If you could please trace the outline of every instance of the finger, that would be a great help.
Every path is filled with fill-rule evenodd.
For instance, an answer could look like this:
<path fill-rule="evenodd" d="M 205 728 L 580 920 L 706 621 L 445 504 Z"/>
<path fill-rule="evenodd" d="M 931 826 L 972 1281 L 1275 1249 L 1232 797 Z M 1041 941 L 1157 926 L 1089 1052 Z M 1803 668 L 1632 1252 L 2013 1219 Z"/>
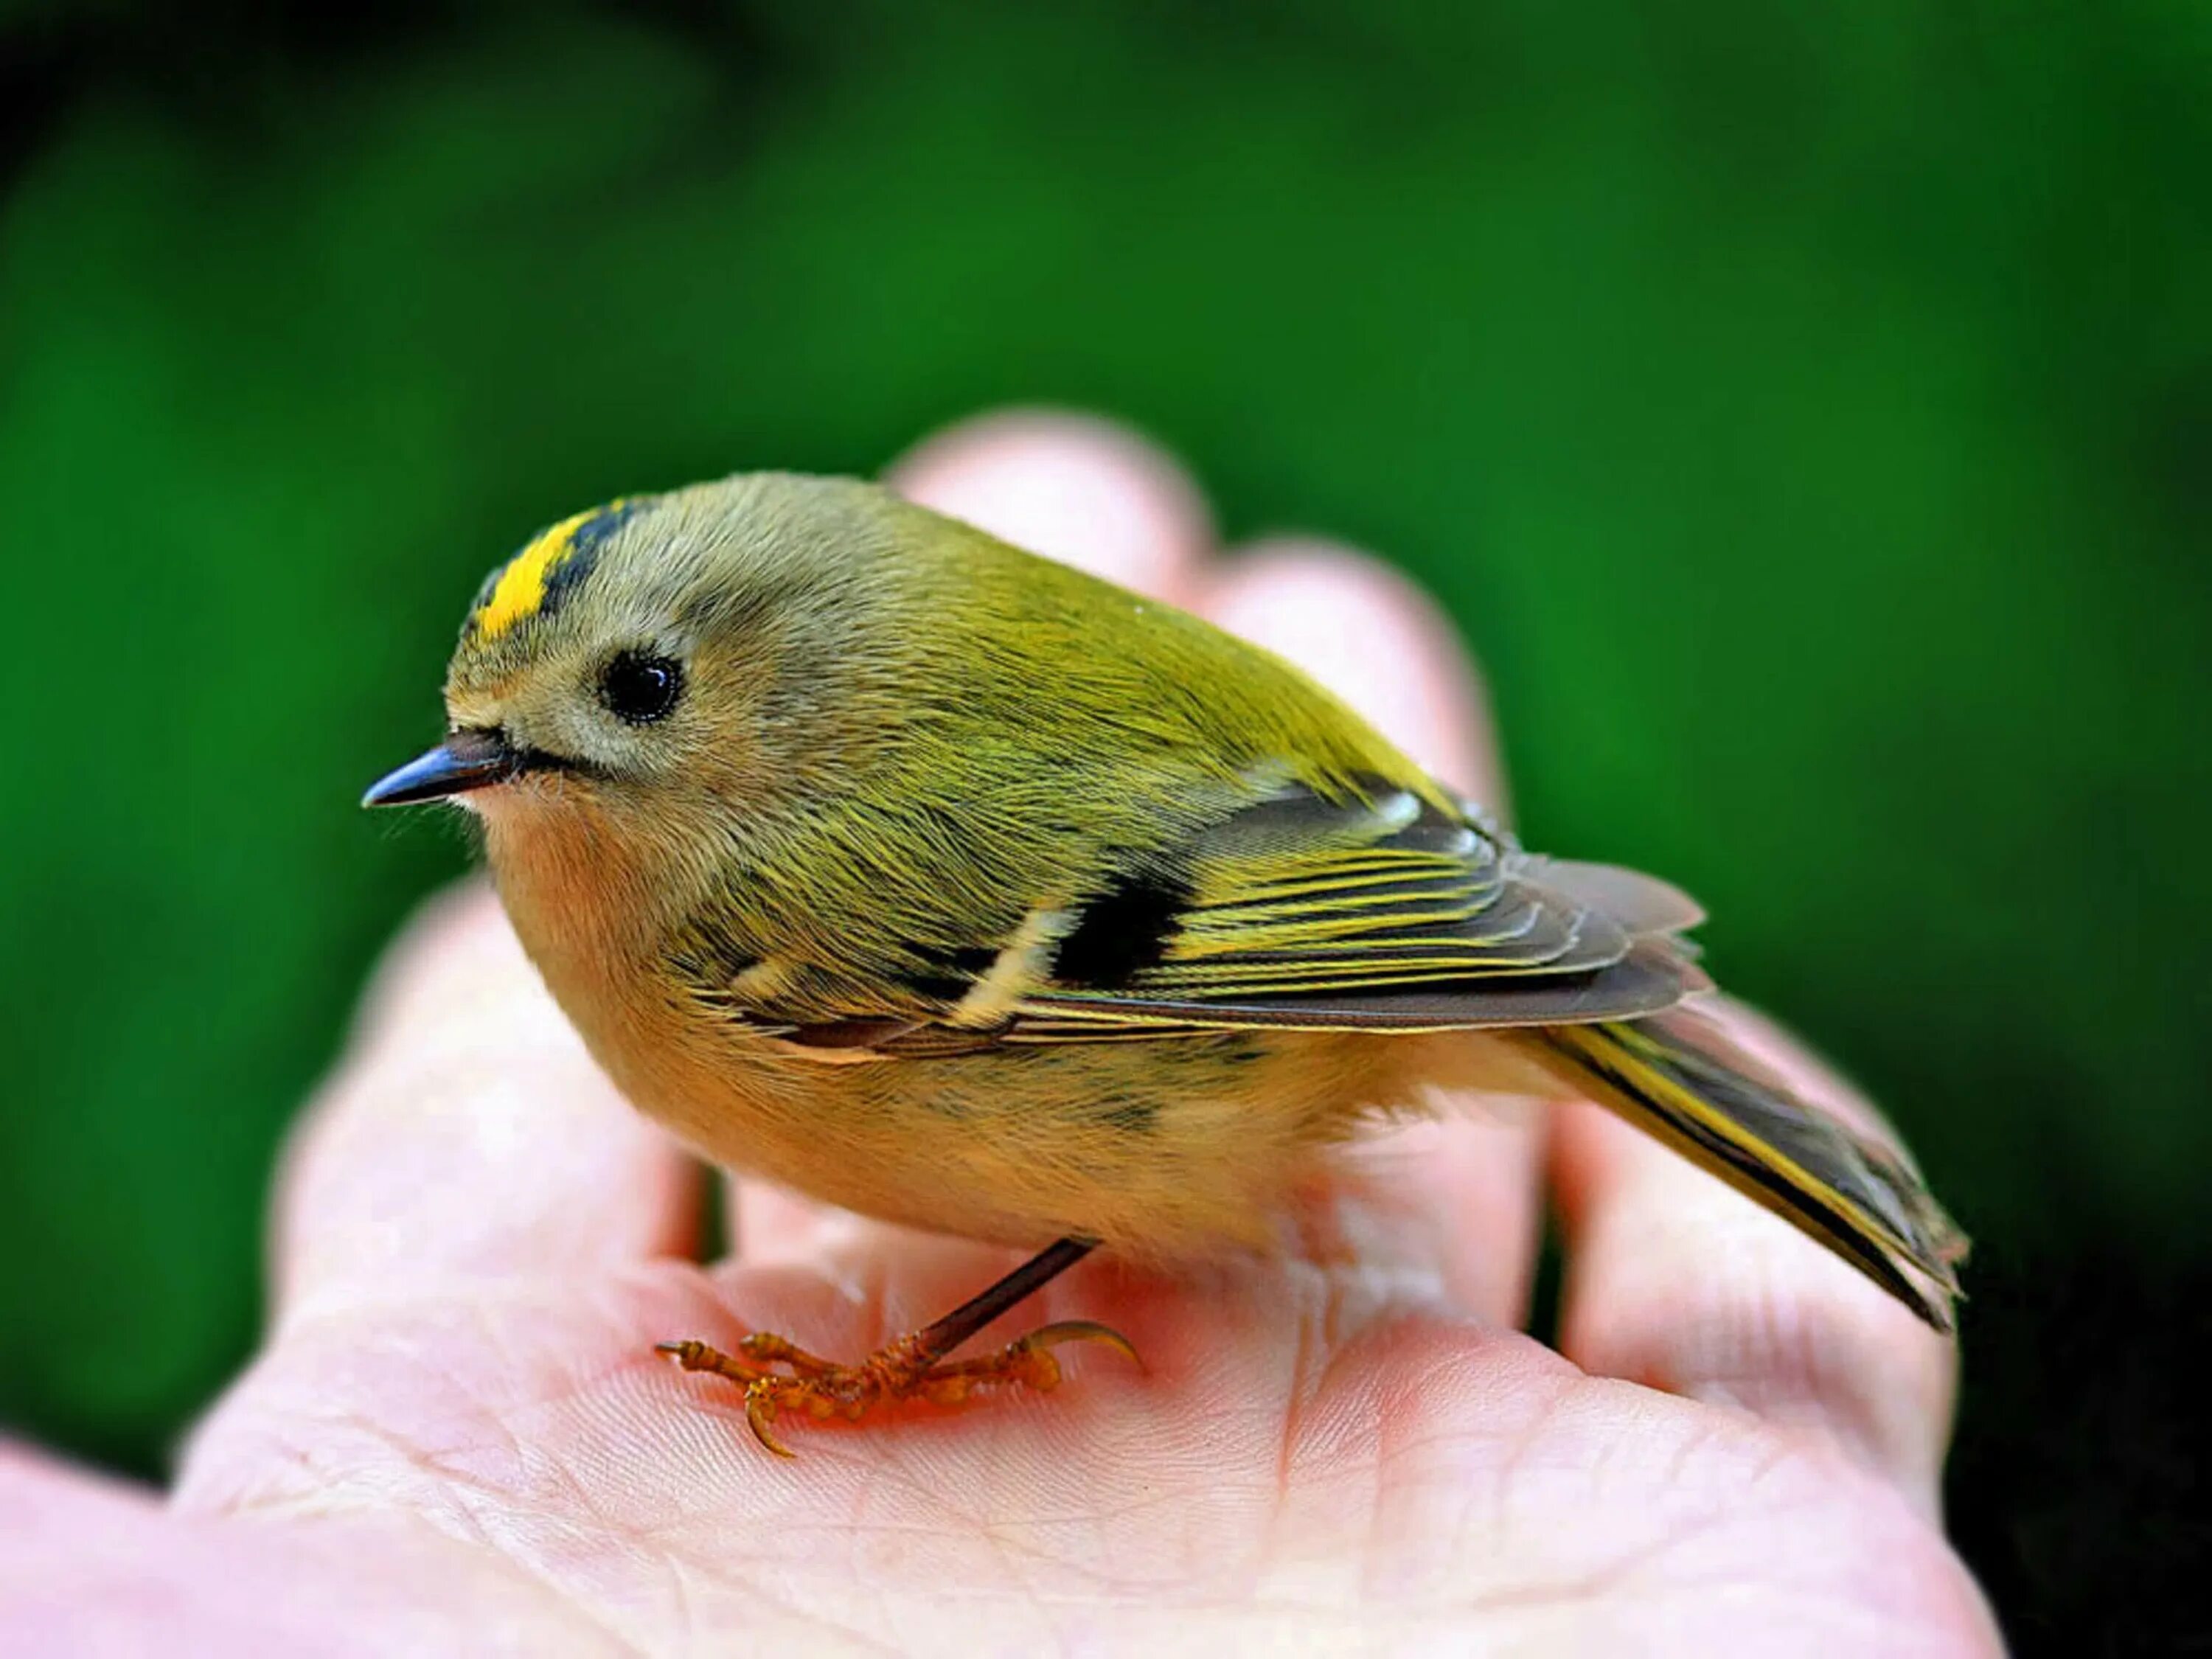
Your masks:
<path fill-rule="evenodd" d="M 1000 538 L 1172 603 L 1188 603 L 1214 539 L 1209 514 L 1195 484 L 1173 459 L 1129 429 L 1094 417 L 1054 410 L 1012 410 L 980 416 L 927 439 L 892 465 L 886 480 L 908 498 L 986 529 Z"/>
<path fill-rule="evenodd" d="M 1380 562 L 1323 542 L 1261 544 L 1223 568 L 1205 607 L 1212 620 L 1304 666 L 1434 773 L 1480 799 L 1498 802 L 1504 793 L 1482 688 L 1449 623 L 1415 586 Z M 1540 1139 L 1534 1101 L 1491 1099 L 1458 1103 L 1438 1119 L 1382 1136 L 1359 1156 L 1376 1178 L 1362 1188 L 1387 1194 L 1427 1235 L 1414 1246 L 1436 1262 L 1448 1294 L 1474 1314 L 1499 1323 L 1517 1322 L 1526 1305 L 1536 1250 Z"/>
<path fill-rule="evenodd" d="M 1555 1115 L 1552 1152 L 1568 1252 L 1561 1323 L 1561 1349 L 1586 1370 L 1743 1409 L 1778 1425 L 1824 1437 L 1891 1477 L 1932 1515 L 1955 1388 L 1956 1348 L 1843 1261 L 1672 1152 L 1594 1105 L 1578 1103 Z M 1770 1024 L 1739 1006 L 1716 1002 L 1712 1011 L 1730 1034 L 1809 1100 L 1879 1133 L 1879 1119 L 1823 1066 Z"/>
<path fill-rule="evenodd" d="M 1196 589 L 1212 539 L 1210 519 L 1197 488 L 1173 459 L 1126 428 L 1091 416 L 1042 410 L 1013 410 L 982 415 L 926 439 L 887 470 L 887 481 L 906 497 L 979 526 L 1013 544 L 1171 602 L 1186 603 Z M 820 1248 L 819 1225 L 843 1225 L 839 1214 L 759 1183 L 740 1180 L 729 1192 L 732 1242 L 741 1259 L 763 1261 L 805 1255 Z"/>
<path fill-rule="evenodd" d="M 474 884 L 434 900 L 404 933 L 378 973 L 349 1050 L 293 1136 L 278 1185 L 275 1273 L 279 1315 L 326 1296 L 385 1295 L 447 1276 L 568 1274 L 581 1267 L 690 1249 L 696 1210 L 696 1180 L 675 1146 L 628 1106 L 592 1061 L 532 969 L 489 890 Z"/>
<path fill-rule="evenodd" d="M 162 1507 L 155 1493 L 106 1474 L 73 1468 L 36 1447 L 0 1437 L 0 1535 L 19 1540 L 80 1531 L 88 1521 L 95 1528 L 131 1528 L 140 1519 L 158 1516 Z M 0 1552 L 0 1564 L 15 1566 L 19 1558 L 12 1552 Z M 8 1597 L 0 1594 L 0 1607 L 9 1605 Z"/>
<path fill-rule="evenodd" d="M 0 1648 L 22 1654 L 145 1651 L 187 1632 L 175 1623 L 179 1585 L 161 1583 L 169 1524 L 154 1493 L 63 1465 L 25 1447 L 0 1441 L 0 1535 L 10 1540 L 0 1560 Z M 155 1616 L 156 1601 L 166 1601 L 167 1621 Z"/>
<path fill-rule="evenodd" d="M 1452 623 L 1423 590 L 1388 565 L 1323 539 L 1283 538 L 1252 544 L 1221 569 L 1201 609 L 1218 624 L 1290 659 L 1322 683 L 1433 774 L 1504 817 L 1506 786 L 1486 694 Z"/>
<path fill-rule="evenodd" d="M 150 1492 L 0 1443 L 0 1652 L 25 1655 L 304 1653 L 342 1656 L 483 1650 L 487 1632 L 497 1632 L 499 1650 L 537 1653 L 601 1652 L 605 1633 L 549 1596 L 543 1578 L 471 1540 L 367 1515 L 305 1514 L 246 1524 L 183 1514 Z"/>

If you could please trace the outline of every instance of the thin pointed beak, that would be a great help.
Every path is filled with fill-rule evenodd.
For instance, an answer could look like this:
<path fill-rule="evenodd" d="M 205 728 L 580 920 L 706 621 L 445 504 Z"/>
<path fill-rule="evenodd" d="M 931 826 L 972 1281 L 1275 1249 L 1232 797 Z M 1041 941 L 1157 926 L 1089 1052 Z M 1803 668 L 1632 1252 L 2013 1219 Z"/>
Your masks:
<path fill-rule="evenodd" d="M 445 742 L 386 775 L 373 786 L 362 799 L 364 807 L 383 807 L 434 801 L 507 781 L 529 768 L 530 756 L 511 746 L 497 730 L 459 730 L 450 732 Z"/>

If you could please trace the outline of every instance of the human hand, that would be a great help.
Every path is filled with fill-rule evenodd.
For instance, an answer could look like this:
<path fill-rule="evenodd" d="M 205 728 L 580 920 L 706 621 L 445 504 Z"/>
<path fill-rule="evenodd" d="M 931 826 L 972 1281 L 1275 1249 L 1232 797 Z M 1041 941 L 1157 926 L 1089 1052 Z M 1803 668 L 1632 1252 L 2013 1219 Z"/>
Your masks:
<path fill-rule="evenodd" d="M 1316 1200 L 1317 1261 L 1228 1261 L 1170 1282 L 1094 1260 L 1006 1322 L 1102 1319 L 1133 1338 L 1150 1372 L 1079 1347 L 1061 1390 L 849 1429 L 793 1425 L 788 1464 L 753 1443 L 736 1392 L 673 1370 L 653 1343 L 773 1328 L 829 1354 L 856 1356 L 949 1309 L 1013 1264 L 1011 1254 L 830 1214 L 751 1184 L 735 1188 L 732 1256 L 698 1264 L 699 1185 L 678 1152 L 613 1093 L 550 1004 L 489 896 L 474 888 L 433 904 L 380 973 L 353 1050 L 295 1138 L 278 1187 L 271 1330 L 264 1350 L 191 1440 L 167 1502 L 17 1453 L 0 1454 L 0 1648 L 343 1652 L 1273 1650 L 1277 1649 L 1980 1655 L 1998 1648 L 1988 1610 L 1940 1530 L 1937 1494 L 1956 1352 L 1843 1264 L 1596 1108 L 1573 1103 L 1494 1103 L 1377 1139 L 1367 1178 Z M 1305 664 L 1440 774 L 1492 804 L 1502 791 L 1477 693 L 1443 623 L 1400 578 L 1345 550 L 1278 544 L 1215 563 L 1192 488 L 1151 451 L 1086 422 L 1011 416 L 956 430 L 915 452 L 898 477 L 920 499 L 1198 611 Z M 1559 1353 L 1522 1334 L 1546 1182 L 1562 1217 L 1567 1261 Z M 1845 1098 L 1785 1037 L 1738 1011 L 1739 1030 L 1808 1089 Z"/>

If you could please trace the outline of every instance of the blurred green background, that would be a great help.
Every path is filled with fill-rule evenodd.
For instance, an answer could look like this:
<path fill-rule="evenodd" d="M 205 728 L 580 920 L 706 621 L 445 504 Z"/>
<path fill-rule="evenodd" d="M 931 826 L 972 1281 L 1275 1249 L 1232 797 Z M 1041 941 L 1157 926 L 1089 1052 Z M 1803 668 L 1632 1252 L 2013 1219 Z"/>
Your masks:
<path fill-rule="evenodd" d="M 1981 1249 L 1973 1268 L 1953 1522 L 2021 1649 L 2084 1653 L 2212 1638 L 2203 1604 L 2205 1413 L 2179 1364 L 2212 1307 L 2212 976 L 2197 959 L 2211 932 L 2212 11 L 2197 0 L 2089 5 L 1695 3 L 773 5 L 400 9 L 350 25 L 308 7 L 0 4 L 0 516 L 9 739 L 0 836 L 9 1091 L 0 1113 L 0 1414 L 23 1432 L 149 1474 L 252 1341 L 271 1151 L 335 1043 L 368 962 L 413 900 L 465 863 L 452 830 L 356 812 L 362 784 L 435 731 L 438 673 L 479 575 L 533 526 L 592 500 L 761 464 L 866 472 L 937 424 L 1006 400 L 1087 405 L 1135 422 L 1193 461 L 1230 532 L 1322 528 L 1386 550 L 1446 599 L 1492 673 L 1533 842 L 1668 872 L 1709 901 L 1717 969 L 1824 1043 L 1887 1102 Z"/>

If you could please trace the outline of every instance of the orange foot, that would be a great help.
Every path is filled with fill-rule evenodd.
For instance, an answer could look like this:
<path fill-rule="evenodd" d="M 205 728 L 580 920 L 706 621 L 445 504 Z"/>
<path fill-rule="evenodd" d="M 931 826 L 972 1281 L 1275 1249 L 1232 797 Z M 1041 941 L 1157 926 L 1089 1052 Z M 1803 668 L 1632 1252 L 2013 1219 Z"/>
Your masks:
<path fill-rule="evenodd" d="M 855 1421 L 880 1404 L 918 1399 L 941 1405 L 960 1404 L 976 1389 L 1012 1384 L 1048 1392 L 1060 1382 L 1062 1370 L 1049 1350 L 1069 1341 L 1097 1341 L 1121 1353 L 1141 1367 L 1142 1363 L 1128 1340 L 1103 1324 L 1079 1320 L 1048 1324 L 992 1354 L 961 1361 L 944 1361 L 931 1339 L 935 1328 L 903 1336 L 851 1367 L 820 1358 L 778 1335 L 758 1332 L 744 1337 L 733 1355 L 695 1340 L 659 1344 L 656 1351 L 673 1357 L 684 1371 L 716 1374 L 744 1387 L 747 1421 L 762 1446 L 780 1456 L 795 1455 L 773 1432 L 779 1413 L 793 1410 L 820 1421 L 836 1417 Z"/>

